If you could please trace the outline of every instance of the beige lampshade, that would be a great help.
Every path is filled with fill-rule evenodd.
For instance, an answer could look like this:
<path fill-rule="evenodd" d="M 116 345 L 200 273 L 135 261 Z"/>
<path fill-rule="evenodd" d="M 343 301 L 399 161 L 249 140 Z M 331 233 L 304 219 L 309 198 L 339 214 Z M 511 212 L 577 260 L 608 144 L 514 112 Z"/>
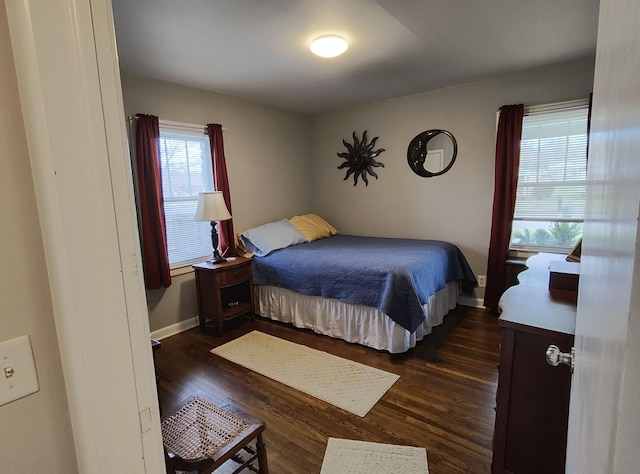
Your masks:
<path fill-rule="evenodd" d="M 198 203 L 195 215 L 193 220 L 200 221 L 218 221 L 231 219 L 232 217 L 227 208 L 224 199 L 223 193 L 219 190 L 214 192 L 200 192 L 198 198 Z"/>

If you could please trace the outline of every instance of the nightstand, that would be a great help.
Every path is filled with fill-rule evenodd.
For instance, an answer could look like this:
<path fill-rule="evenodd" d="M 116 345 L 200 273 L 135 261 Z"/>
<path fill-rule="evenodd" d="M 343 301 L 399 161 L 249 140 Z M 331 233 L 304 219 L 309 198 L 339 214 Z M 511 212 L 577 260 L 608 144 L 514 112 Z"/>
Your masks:
<path fill-rule="evenodd" d="M 235 259 L 215 265 L 204 262 L 193 265 L 195 276 L 198 304 L 200 329 L 204 331 L 208 328 L 213 328 L 215 333 L 222 334 L 224 321 L 247 315 L 253 320 L 254 310 L 254 292 L 251 265 L 251 260 L 237 256 Z"/>

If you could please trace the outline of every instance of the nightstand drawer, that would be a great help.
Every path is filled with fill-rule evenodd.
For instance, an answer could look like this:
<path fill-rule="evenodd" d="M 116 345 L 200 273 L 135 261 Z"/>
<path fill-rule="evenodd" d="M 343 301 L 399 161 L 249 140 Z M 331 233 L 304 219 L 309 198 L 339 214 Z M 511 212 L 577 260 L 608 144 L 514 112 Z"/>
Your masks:
<path fill-rule="evenodd" d="M 231 268 L 227 270 L 220 272 L 216 274 L 216 278 L 219 286 L 223 287 L 226 286 L 234 285 L 247 280 L 250 278 L 250 265 L 246 265 L 236 268 Z"/>

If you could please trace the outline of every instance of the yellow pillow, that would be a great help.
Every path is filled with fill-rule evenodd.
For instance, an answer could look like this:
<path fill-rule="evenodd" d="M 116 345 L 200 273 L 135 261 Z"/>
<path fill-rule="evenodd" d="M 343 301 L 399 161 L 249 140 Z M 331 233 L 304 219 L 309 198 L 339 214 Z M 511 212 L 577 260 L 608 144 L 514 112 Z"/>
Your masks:
<path fill-rule="evenodd" d="M 328 237 L 337 234 L 337 230 L 324 221 L 321 217 L 311 214 L 292 217 L 289 221 L 309 242 Z"/>
<path fill-rule="evenodd" d="M 338 231 L 321 217 L 315 214 L 307 214 L 302 216 L 330 233 L 330 235 L 337 235 Z"/>

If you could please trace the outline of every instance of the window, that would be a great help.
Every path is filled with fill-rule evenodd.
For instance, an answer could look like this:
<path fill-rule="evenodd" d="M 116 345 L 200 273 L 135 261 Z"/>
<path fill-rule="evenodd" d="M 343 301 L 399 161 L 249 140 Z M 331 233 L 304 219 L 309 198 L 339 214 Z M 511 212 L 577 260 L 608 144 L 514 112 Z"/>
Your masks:
<path fill-rule="evenodd" d="M 584 217 L 586 190 L 588 102 L 580 101 L 560 108 L 542 107 L 525 110 L 522 133 L 516 203 L 510 244 L 513 250 L 548 251 L 565 251 L 572 248 L 582 235 L 582 224 Z"/>
<path fill-rule="evenodd" d="M 210 223 L 193 221 L 199 192 L 214 190 L 209 138 L 204 132 L 204 126 L 191 125 L 160 121 L 160 140 L 159 149 L 165 215 L 169 264 L 172 269 L 205 259 L 212 254 L 211 229 Z"/>

